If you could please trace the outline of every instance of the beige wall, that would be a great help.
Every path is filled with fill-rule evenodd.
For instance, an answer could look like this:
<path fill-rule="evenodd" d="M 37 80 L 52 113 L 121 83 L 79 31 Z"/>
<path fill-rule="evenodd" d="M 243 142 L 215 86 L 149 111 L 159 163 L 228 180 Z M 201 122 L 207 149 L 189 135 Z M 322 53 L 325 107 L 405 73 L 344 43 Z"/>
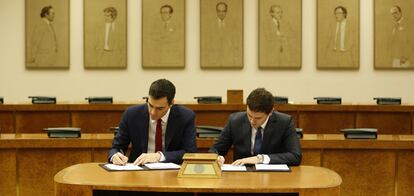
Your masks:
<path fill-rule="evenodd" d="M 404 103 L 414 103 L 414 93 L 413 88 L 414 80 L 413 71 L 399 71 L 373 70 L 373 0 L 361 0 L 361 67 L 358 71 L 342 70 L 325 71 L 317 70 L 315 65 L 316 59 L 316 0 L 303 0 L 303 64 L 301 70 L 258 70 L 257 65 L 257 12 L 258 6 L 256 0 L 244 0 L 245 5 L 244 16 L 245 43 L 244 70 L 201 70 L 199 66 L 199 0 L 186 0 L 187 46 L 186 68 L 181 70 L 142 70 L 141 65 L 141 0 L 128 0 L 128 68 L 124 70 L 84 70 L 83 65 L 83 0 L 70 0 L 70 57 L 71 65 L 70 70 L 26 70 L 24 64 L 24 0 L 0 0 L 0 96 L 4 96 L 6 102 L 13 103 L 27 101 L 27 95 L 50 95 L 57 96 L 59 100 L 73 102 L 81 101 L 88 96 L 102 96 L 109 95 L 114 96 L 115 101 L 134 101 L 147 94 L 148 85 L 154 80 L 160 78 L 168 78 L 176 84 L 177 90 L 177 99 L 181 101 L 193 101 L 193 97 L 199 95 L 219 95 L 226 99 L 226 89 L 244 89 L 245 96 L 255 87 L 265 87 L 275 94 L 286 96 L 294 102 L 313 102 L 313 96 L 343 96 L 343 103 L 373 103 L 372 97 L 379 96 L 397 96 L 402 97 Z"/>

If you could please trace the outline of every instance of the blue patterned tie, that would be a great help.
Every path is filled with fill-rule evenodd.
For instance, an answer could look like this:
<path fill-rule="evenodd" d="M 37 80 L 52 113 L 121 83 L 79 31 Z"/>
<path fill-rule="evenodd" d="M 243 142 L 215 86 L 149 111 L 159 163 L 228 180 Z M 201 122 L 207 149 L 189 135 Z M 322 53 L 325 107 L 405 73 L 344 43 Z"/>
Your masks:
<path fill-rule="evenodd" d="M 262 132 L 261 134 L 262 127 L 258 127 L 257 130 L 255 138 L 254 149 L 253 148 L 254 155 L 260 154 L 261 153 L 262 141 Z"/>

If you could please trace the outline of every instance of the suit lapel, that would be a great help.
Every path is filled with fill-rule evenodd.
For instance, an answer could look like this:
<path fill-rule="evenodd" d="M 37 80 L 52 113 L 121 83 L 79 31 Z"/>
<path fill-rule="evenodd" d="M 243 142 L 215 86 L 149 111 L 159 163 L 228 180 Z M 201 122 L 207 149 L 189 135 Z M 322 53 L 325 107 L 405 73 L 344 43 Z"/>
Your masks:
<path fill-rule="evenodd" d="M 242 125 L 241 130 L 240 137 L 242 137 L 244 141 L 243 142 L 243 143 L 248 144 L 248 149 L 247 149 L 250 155 L 251 154 L 251 150 L 250 150 L 252 145 L 251 140 L 251 128 L 252 130 L 251 125 L 247 117 L 247 114 L 246 114 L 244 122 Z"/>
<path fill-rule="evenodd" d="M 165 139 L 165 150 L 169 148 L 168 147 L 175 133 L 173 130 L 177 130 L 176 125 L 177 127 L 177 123 L 172 123 L 175 122 L 177 120 L 178 116 L 175 105 L 173 105 L 170 110 L 170 112 L 166 128 Z"/>
<path fill-rule="evenodd" d="M 144 123 L 139 123 L 140 130 L 144 130 L 142 131 L 138 131 L 139 134 L 141 134 L 143 135 L 140 135 L 141 141 L 141 149 L 143 149 L 143 152 L 147 152 L 148 150 L 148 144 L 149 126 L 149 115 L 148 108 L 149 107 L 145 106 L 145 110 L 144 110 L 142 118 Z"/>
<path fill-rule="evenodd" d="M 277 119 L 276 118 L 276 114 L 273 112 L 269 118 L 269 119 L 264 130 L 263 140 L 262 145 L 262 149 L 261 147 L 262 152 L 267 152 L 269 147 L 272 140 L 272 136 L 276 130 L 276 127 L 275 129 Z"/>

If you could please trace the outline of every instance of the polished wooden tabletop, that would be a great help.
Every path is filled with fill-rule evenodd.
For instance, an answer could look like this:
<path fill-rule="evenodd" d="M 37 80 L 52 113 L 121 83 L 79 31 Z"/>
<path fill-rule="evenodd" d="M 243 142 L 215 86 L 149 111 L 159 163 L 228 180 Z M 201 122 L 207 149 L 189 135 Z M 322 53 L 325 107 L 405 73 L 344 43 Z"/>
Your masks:
<path fill-rule="evenodd" d="M 71 166 L 62 170 L 54 176 L 55 184 L 90 186 L 94 189 L 103 190 L 134 190 L 145 191 L 168 192 L 236 192 L 257 193 L 280 192 L 300 192 L 301 189 L 322 189 L 339 188 L 342 181 L 341 177 L 335 172 L 326 168 L 310 166 L 303 166 L 291 167 L 291 172 L 222 172 L 222 178 L 217 179 L 181 178 L 177 178 L 178 170 L 163 170 L 141 171 L 121 171 L 109 172 L 100 167 L 97 163 L 84 163 Z"/>

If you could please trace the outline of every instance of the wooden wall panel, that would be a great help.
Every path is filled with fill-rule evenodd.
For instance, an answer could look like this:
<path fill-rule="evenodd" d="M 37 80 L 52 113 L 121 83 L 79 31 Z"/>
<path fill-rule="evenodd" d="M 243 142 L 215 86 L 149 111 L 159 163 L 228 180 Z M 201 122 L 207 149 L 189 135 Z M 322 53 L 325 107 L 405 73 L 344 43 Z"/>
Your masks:
<path fill-rule="evenodd" d="M 64 127 L 71 126 L 70 117 L 69 112 L 63 111 L 22 111 L 20 112 L 16 112 L 16 133 L 43 133 L 42 128 L 53 127 Z"/>
<path fill-rule="evenodd" d="M 397 195 L 400 196 L 410 196 L 414 195 L 414 188 L 413 184 L 414 180 L 414 151 L 403 151 L 398 154 L 398 160 L 397 181 Z"/>
<path fill-rule="evenodd" d="M 378 128 L 378 134 L 411 134 L 412 126 L 411 122 L 412 118 L 411 113 L 405 112 L 403 113 L 395 112 L 379 113 L 373 112 L 358 112 L 356 119 L 356 127 L 361 127 Z"/>
<path fill-rule="evenodd" d="M 0 133 L 14 133 L 14 120 L 13 112 L 0 112 Z"/>
<path fill-rule="evenodd" d="M 370 195 L 393 196 L 395 189 L 394 183 L 396 178 L 395 168 L 396 166 L 396 152 L 388 150 L 362 150 L 358 149 L 352 150 L 341 150 L 337 149 L 335 150 L 324 150 L 322 166 L 336 171 L 342 178 L 341 191 L 341 195 L 351 196 Z"/>
<path fill-rule="evenodd" d="M 332 134 L 336 134 L 340 133 L 340 130 L 344 128 L 352 128 L 356 125 L 354 124 L 355 118 L 353 112 L 335 112 L 332 111 L 328 112 L 300 112 L 298 119 L 298 127 L 303 128 L 304 134 L 318 134 L 323 133 Z"/>
<path fill-rule="evenodd" d="M 0 149 L 0 155 L 1 159 L 0 168 L 0 195 L 3 196 L 16 196 L 17 194 L 16 185 L 17 187 L 16 166 L 16 150 L 14 149 Z"/>
<path fill-rule="evenodd" d="M 79 163 L 92 162 L 92 152 L 88 149 L 22 149 L 18 151 L 17 161 L 18 165 L 19 187 L 20 196 L 31 196 L 35 195 L 50 196 L 54 196 L 54 175 L 61 170 L 69 166 Z"/>
<path fill-rule="evenodd" d="M 317 166 L 321 166 L 321 162 L 322 150 L 318 149 L 303 149 L 302 147 L 302 160 L 301 165 L 308 165 Z"/>
<path fill-rule="evenodd" d="M 88 133 L 109 132 L 111 127 L 116 127 L 118 126 L 122 116 L 122 112 L 114 111 L 75 111 L 77 112 L 72 112 L 72 126 L 75 127 L 79 127 L 82 129 L 82 133 Z"/>

